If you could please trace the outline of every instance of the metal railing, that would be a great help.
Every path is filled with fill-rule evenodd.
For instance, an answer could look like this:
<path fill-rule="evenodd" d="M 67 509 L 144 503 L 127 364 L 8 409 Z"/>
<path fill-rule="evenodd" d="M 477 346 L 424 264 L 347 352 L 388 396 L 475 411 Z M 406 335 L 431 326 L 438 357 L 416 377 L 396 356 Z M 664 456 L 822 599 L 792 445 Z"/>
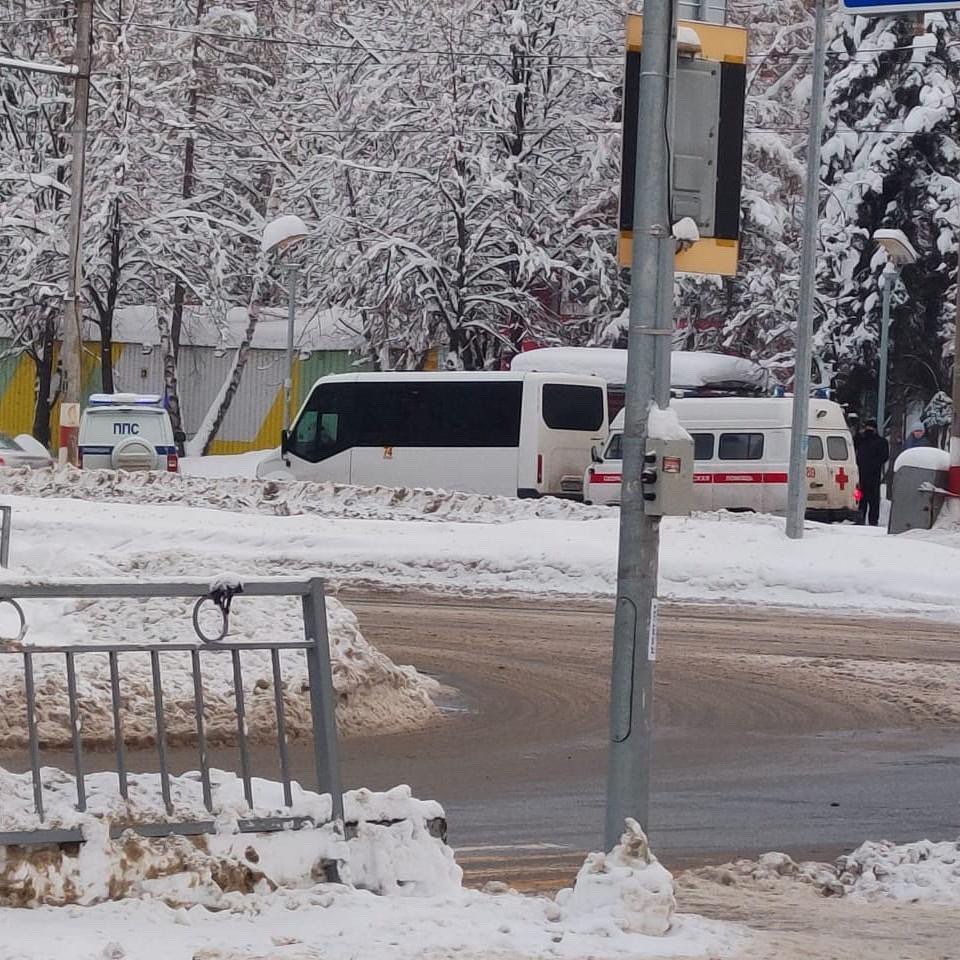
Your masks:
<path fill-rule="evenodd" d="M 76 787 L 76 810 L 83 812 L 87 806 L 86 778 L 77 686 L 77 660 L 89 655 L 105 654 L 108 660 L 114 748 L 113 755 L 119 795 L 126 801 L 130 796 L 122 706 L 122 681 L 118 656 L 136 653 L 150 657 L 156 751 L 163 804 L 169 816 L 173 814 L 164 699 L 163 662 L 165 655 L 189 653 L 192 674 L 197 748 L 203 804 L 213 814 L 213 794 L 207 748 L 202 661 L 209 656 L 231 658 L 239 774 L 248 808 L 255 810 L 243 681 L 243 652 L 268 652 L 271 660 L 278 754 L 284 806 L 289 810 L 293 805 L 282 675 L 282 653 L 303 650 L 306 660 L 317 792 L 331 796 L 331 821 L 342 836 L 344 818 L 331 665 L 323 581 L 282 579 L 215 585 L 193 581 L 147 582 L 72 580 L 41 583 L 0 583 L 0 606 L 9 605 L 20 616 L 19 636 L 0 639 L 0 656 L 22 657 L 27 737 L 34 809 L 42 826 L 45 819 L 33 660 L 37 657 L 64 657 L 70 741 Z M 29 647 L 22 643 L 27 621 L 18 600 L 159 598 L 197 598 L 192 624 L 201 642 L 79 644 Z M 245 597 L 301 597 L 304 640 L 226 641 L 231 601 L 238 595 Z M 110 828 L 114 838 L 131 829 L 146 837 L 215 833 L 214 819 L 152 823 L 128 823 Z M 41 828 L 36 830 L 0 832 L 0 844 L 26 845 L 83 841 L 79 829 Z M 312 820 L 291 815 L 242 818 L 237 825 L 240 832 L 265 832 L 319 825 Z M 206 602 L 219 607 L 223 626 L 220 639 L 204 637 L 197 614 Z"/>

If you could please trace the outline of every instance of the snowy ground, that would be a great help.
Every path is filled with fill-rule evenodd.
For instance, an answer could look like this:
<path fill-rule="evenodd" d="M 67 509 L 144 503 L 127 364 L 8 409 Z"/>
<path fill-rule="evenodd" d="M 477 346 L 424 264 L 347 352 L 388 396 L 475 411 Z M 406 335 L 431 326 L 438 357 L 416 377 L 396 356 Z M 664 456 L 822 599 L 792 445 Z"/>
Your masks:
<path fill-rule="evenodd" d="M 8 472 L 0 478 L 0 492 L 26 494 L 2 497 L 15 508 L 12 561 L 31 575 L 121 573 L 144 575 L 213 575 L 226 568 L 245 574 L 321 574 L 338 583 L 371 583 L 460 593 L 497 593 L 608 597 L 614 592 L 618 513 L 550 499 L 535 502 L 418 491 L 397 491 L 314 485 L 100 474 Z M 758 515 L 706 514 L 663 522 L 660 595 L 674 600 L 796 606 L 825 610 L 934 615 L 960 621 L 960 531 L 939 531 L 888 537 L 881 528 L 810 524 L 803 541 L 787 541 L 780 518 Z M 73 492 L 75 500 L 56 499 Z"/>

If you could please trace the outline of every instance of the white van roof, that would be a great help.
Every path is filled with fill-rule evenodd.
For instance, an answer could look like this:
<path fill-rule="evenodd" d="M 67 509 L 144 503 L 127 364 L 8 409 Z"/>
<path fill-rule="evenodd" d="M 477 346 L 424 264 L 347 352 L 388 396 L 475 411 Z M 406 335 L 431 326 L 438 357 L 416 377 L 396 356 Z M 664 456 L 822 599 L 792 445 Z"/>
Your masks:
<path fill-rule="evenodd" d="M 316 383 L 353 382 L 386 382 L 409 381 L 434 382 L 516 382 L 526 380 L 532 380 L 553 383 L 581 384 L 603 386 L 603 380 L 593 375 L 519 371 L 387 371 L 385 372 L 363 372 L 327 375 L 319 379 Z"/>
<path fill-rule="evenodd" d="M 685 398 L 673 399 L 670 405 L 677 413 L 682 425 L 688 429 L 699 427 L 706 429 L 730 429 L 741 428 L 746 424 L 773 429 L 780 428 L 790 428 L 792 419 L 792 398 L 717 397 L 713 398 Z M 842 407 L 837 402 L 821 399 L 810 399 L 809 428 L 844 431 L 848 429 Z M 611 424 L 611 429 L 623 429 L 624 411 L 621 410 Z"/>
<path fill-rule="evenodd" d="M 597 375 L 616 387 L 626 383 L 627 351 L 623 349 L 592 347 L 545 347 L 523 352 L 511 359 L 511 369 L 517 371 L 563 372 Z M 746 388 L 761 389 L 767 384 L 767 374 L 759 365 L 748 359 L 710 352 L 674 351 L 671 353 L 670 380 L 671 387 L 697 389 L 716 384 L 739 384 Z"/>

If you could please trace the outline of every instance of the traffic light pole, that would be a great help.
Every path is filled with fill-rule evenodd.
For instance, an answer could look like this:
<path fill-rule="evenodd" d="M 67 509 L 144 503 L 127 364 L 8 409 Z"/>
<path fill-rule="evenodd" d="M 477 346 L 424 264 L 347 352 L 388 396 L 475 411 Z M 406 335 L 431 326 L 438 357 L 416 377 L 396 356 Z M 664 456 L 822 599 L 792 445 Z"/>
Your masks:
<path fill-rule="evenodd" d="M 649 410 L 657 395 L 657 361 L 672 333 L 673 246 L 668 193 L 669 148 L 667 141 L 669 79 L 676 27 L 671 0 L 646 0 L 644 7 L 635 178 L 631 276 L 618 571 L 611 687 L 611 724 L 605 836 L 607 850 L 617 844 L 627 817 L 635 818 L 645 830 L 649 825 L 650 762 L 652 734 L 653 670 L 656 653 L 656 601 L 658 573 L 659 518 L 645 515 L 641 475 L 647 443 Z M 659 379 L 661 392 L 669 390 L 669 373 Z M 669 283 L 664 257 L 670 257 Z"/>
<path fill-rule="evenodd" d="M 786 535 L 792 539 L 802 539 L 807 499 L 807 479 L 806 475 L 811 374 L 811 355 L 815 299 L 816 269 L 819 212 L 820 154 L 822 140 L 825 67 L 825 0 L 814 0 L 816 9 L 812 86 L 806 164 L 806 178 L 800 280 L 800 292 L 796 339 L 788 493 L 786 517 Z"/>

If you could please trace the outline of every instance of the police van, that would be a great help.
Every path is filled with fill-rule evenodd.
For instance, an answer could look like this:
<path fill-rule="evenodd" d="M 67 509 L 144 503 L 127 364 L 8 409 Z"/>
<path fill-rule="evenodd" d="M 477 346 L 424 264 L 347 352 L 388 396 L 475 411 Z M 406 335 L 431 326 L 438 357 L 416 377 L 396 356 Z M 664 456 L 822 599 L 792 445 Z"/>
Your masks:
<path fill-rule="evenodd" d="M 160 396 L 116 393 L 92 395 L 82 416 L 79 434 L 79 465 L 85 469 L 106 469 L 130 471 L 156 471 L 179 472 L 179 462 L 170 418 Z"/>
<path fill-rule="evenodd" d="M 710 511 L 722 509 L 782 514 L 786 511 L 792 411 L 792 399 L 721 397 L 713 398 L 677 398 L 670 402 L 681 424 L 694 439 L 694 509 Z M 810 399 L 806 473 L 807 487 L 806 517 L 813 520 L 838 521 L 857 517 L 856 491 L 858 474 L 852 438 L 841 407 L 830 400 Z M 584 500 L 597 504 L 619 504 L 622 476 L 623 411 L 613 420 L 607 446 L 585 473 Z"/>

